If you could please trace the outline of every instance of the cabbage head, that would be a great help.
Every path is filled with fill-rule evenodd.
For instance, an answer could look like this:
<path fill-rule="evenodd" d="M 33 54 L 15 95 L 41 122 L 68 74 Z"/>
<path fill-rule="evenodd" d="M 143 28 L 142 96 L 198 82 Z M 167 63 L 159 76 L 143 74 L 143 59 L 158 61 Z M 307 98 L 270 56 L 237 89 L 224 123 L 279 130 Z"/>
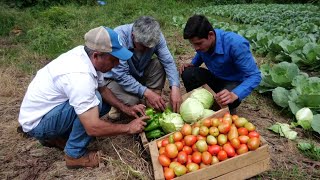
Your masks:
<path fill-rule="evenodd" d="M 213 115 L 213 114 L 216 112 L 210 109 L 204 109 L 202 119 L 203 117 L 203 119 Z"/>
<path fill-rule="evenodd" d="M 196 99 L 200 102 L 201 102 L 203 106 L 205 109 L 209 109 L 212 105 L 214 101 L 213 95 L 207 90 L 203 88 L 198 88 L 200 89 L 195 89 L 193 93 L 189 96 L 192 98 Z"/>
<path fill-rule="evenodd" d="M 313 119 L 313 115 L 312 111 L 308 108 L 305 107 L 303 108 L 298 111 L 297 110 L 296 116 L 295 114 L 297 120 L 297 124 L 301 126 L 303 129 L 307 130 L 311 129 L 311 124 Z"/>
<path fill-rule="evenodd" d="M 203 113 L 204 109 L 203 105 L 196 99 L 188 97 L 181 105 L 180 108 L 180 113 L 184 121 L 188 123 L 192 123 L 197 121 L 203 117 Z"/>
<path fill-rule="evenodd" d="M 185 122 L 183 120 L 180 114 L 174 113 L 165 113 L 163 117 L 159 120 L 160 124 L 160 125 L 165 133 L 169 133 L 173 132 L 178 131 L 181 129 Z"/>

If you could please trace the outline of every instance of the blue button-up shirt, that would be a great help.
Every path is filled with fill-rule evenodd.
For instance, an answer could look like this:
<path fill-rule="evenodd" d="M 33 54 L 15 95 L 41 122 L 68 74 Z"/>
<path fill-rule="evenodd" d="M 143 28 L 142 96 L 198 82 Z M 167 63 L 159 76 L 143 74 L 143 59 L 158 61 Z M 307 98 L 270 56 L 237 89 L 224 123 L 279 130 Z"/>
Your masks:
<path fill-rule="evenodd" d="M 240 101 L 241 100 L 248 96 L 254 88 L 258 86 L 261 80 L 261 73 L 257 66 L 253 56 L 250 50 L 250 45 L 248 41 L 243 37 L 237 34 L 232 32 L 228 32 L 218 29 L 214 29 L 216 36 L 216 42 L 214 52 L 197 52 L 195 56 L 192 61 L 192 64 L 198 67 L 204 62 L 208 69 L 214 76 L 224 80 L 243 82 L 238 86 L 231 91 L 239 97 Z"/>
<path fill-rule="evenodd" d="M 116 80 L 118 84 L 122 86 L 124 90 L 131 93 L 136 94 L 140 97 L 142 97 L 147 87 L 144 86 L 136 80 L 143 76 L 146 67 L 149 63 L 153 55 L 156 54 L 159 60 L 163 66 L 167 76 L 170 86 L 175 86 L 180 87 L 179 75 L 173 58 L 167 46 L 166 41 L 162 33 L 160 39 L 159 43 L 154 47 L 149 49 L 142 54 L 138 54 L 134 51 L 134 47 L 132 39 L 132 30 L 133 24 L 127 24 L 115 28 L 114 31 L 118 33 L 123 47 L 128 49 L 133 52 L 132 58 L 127 61 L 121 61 L 120 59 L 120 64 L 109 72 L 105 73 L 105 78 L 110 78 Z"/>

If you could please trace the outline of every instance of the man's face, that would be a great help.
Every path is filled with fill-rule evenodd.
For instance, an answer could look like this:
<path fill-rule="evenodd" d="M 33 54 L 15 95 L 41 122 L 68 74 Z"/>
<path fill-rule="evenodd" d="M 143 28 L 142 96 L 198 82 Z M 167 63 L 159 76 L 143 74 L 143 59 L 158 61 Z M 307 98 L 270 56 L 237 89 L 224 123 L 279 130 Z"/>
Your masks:
<path fill-rule="evenodd" d="M 151 48 L 145 46 L 141 43 L 134 42 L 135 48 L 134 46 L 135 51 L 142 52 L 142 53 L 145 52 Z"/>
<path fill-rule="evenodd" d="M 203 52 L 207 52 L 212 46 L 213 48 L 213 46 L 215 42 L 215 36 L 213 32 L 211 30 L 208 35 L 208 36 L 207 40 L 206 38 L 202 38 L 194 37 L 190 39 L 189 40 L 189 41 L 192 45 L 195 50 L 198 51 Z"/>
<path fill-rule="evenodd" d="M 105 73 L 109 71 L 113 68 L 119 65 L 119 59 L 115 57 L 110 54 L 101 54 L 95 53 L 93 54 L 94 60 L 94 65 L 96 70 L 101 72 Z"/>

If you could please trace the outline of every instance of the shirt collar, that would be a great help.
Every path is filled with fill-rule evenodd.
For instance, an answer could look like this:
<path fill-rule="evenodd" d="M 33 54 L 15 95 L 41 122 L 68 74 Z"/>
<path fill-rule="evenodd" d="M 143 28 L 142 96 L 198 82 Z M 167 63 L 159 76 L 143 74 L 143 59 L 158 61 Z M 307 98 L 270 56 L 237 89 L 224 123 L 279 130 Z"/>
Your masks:
<path fill-rule="evenodd" d="M 91 72 L 94 76 L 95 77 L 97 77 L 97 72 L 92 63 L 89 57 L 84 49 L 84 46 L 81 46 L 82 50 L 82 55 L 83 53 L 84 58 L 83 58 L 86 64 L 88 64 L 89 68 Z"/>
<path fill-rule="evenodd" d="M 132 35 L 133 24 L 130 24 L 128 25 L 130 30 L 128 36 L 128 49 L 131 50 L 129 49 L 134 49 L 134 47 Z"/>
<path fill-rule="evenodd" d="M 212 54 L 224 54 L 223 46 L 222 41 L 222 31 L 217 29 L 214 29 L 214 30 L 216 37 L 215 41 L 216 41 L 214 53 Z"/>

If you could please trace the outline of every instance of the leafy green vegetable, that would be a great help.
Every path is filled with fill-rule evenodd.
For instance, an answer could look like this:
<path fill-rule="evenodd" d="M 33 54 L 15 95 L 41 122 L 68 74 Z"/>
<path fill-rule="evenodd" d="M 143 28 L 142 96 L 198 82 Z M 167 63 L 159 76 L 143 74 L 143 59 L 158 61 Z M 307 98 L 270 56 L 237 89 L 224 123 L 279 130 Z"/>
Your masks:
<path fill-rule="evenodd" d="M 165 111 L 162 115 L 162 118 L 160 120 L 160 125 L 165 133 L 168 133 L 178 131 L 181 129 L 184 124 L 184 122 L 180 114 L 167 112 L 166 114 Z"/>
<path fill-rule="evenodd" d="M 296 138 L 297 136 L 297 132 L 290 129 L 290 128 L 289 124 L 283 123 L 278 123 L 277 121 L 277 123 L 268 128 L 268 129 L 274 131 L 272 132 L 279 133 L 281 137 L 282 136 L 283 136 L 291 140 L 297 139 Z"/>
<path fill-rule="evenodd" d="M 202 102 L 201 104 L 198 100 L 189 97 L 181 104 L 180 109 L 180 113 L 184 121 L 188 123 L 192 123 L 197 121 L 202 118 L 203 114 L 204 106 L 203 108 Z"/>
<path fill-rule="evenodd" d="M 318 133 L 320 134 L 320 114 L 317 114 L 313 116 L 313 120 L 311 124 L 312 129 Z"/>
<path fill-rule="evenodd" d="M 204 109 L 203 112 L 203 116 L 202 117 L 203 119 L 208 117 L 214 114 L 216 112 L 210 109 Z"/>
<path fill-rule="evenodd" d="M 197 88 L 199 89 L 195 89 L 190 96 L 190 98 L 193 98 L 197 100 L 202 103 L 202 104 L 205 109 L 209 109 L 212 105 L 214 101 L 213 95 L 207 90 L 203 88 Z"/>
<path fill-rule="evenodd" d="M 301 143 L 298 143 L 298 149 L 306 156 L 317 161 L 319 161 L 320 159 L 320 147 L 314 145 L 314 143 L 303 142 L 299 142 Z"/>
<path fill-rule="evenodd" d="M 312 111 L 308 108 L 303 108 L 301 109 L 297 112 L 295 116 L 297 120 L 298 125 L 300 125 L 303 129 L 308 130 L 312 129 L 311 128 L 311 124 L 313 119 L 313 115 Z"/>

